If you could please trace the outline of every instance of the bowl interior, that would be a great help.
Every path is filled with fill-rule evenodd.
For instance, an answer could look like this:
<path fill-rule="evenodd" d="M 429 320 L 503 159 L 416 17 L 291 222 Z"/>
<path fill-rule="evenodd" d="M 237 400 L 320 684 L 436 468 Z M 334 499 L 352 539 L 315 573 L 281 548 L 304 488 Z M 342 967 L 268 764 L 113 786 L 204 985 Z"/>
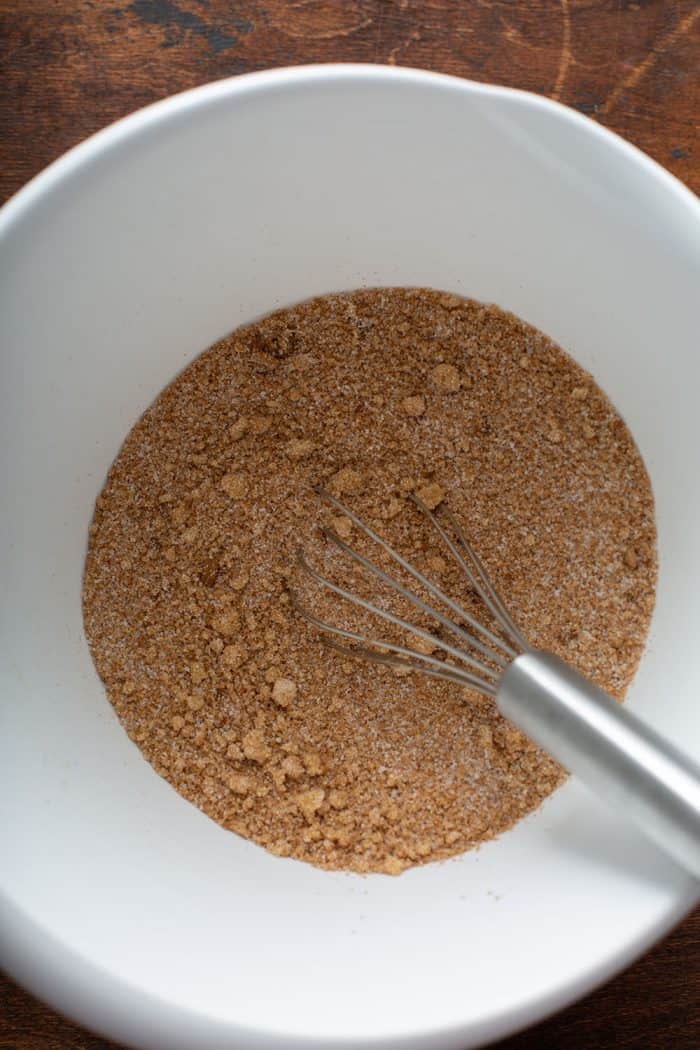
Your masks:
<path fill-rule="evenodd" d="M 698 520 L 697 383 L 698 206 L 672 179 L 638 153 L 572 113 L 530 96 L 407 71 L 341 67 L 281 72 L 223 82 L 151 108 L 91 140 L 23 192 L 0 217 L 4 267 L 0 305 L 3 350 L 0 415 L 3 680 L 0 815 L 7 845 L 1 878 L 6 965 L 30 986 L 82 1020 L 147 1046 L 246 1046 L 358 1039 L 465 1048 L 535 1019 L 621 966 L 693 902 L 692 882 L 573 782 L 517 827 L 473 854 L 391 878 L 331 874 L 276 857 L 212 824 L 154 773 L 119 726 L 93 669 L 80 623 L 81 570 L 94 499 L 125 434 L 157 393 L 195 354 L 238 324 L 311 295 L 363 285 L 430 285 L 498 303 L 544 330 L 591 370 L 628 422 L 648 465 L 657 502 L 661 569 L 652 636 L 628 701 L 686 749 L 700 751 L 700 672 L 689 658 L 700 625 Z"/>

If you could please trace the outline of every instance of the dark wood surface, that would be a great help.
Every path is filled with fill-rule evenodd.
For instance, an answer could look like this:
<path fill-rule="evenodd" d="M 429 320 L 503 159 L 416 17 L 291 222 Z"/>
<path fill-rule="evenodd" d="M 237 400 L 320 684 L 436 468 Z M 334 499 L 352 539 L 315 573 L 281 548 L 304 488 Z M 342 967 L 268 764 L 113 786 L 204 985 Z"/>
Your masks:
<path fill-rule="evenodd" d="M 0 0 L 0 201 L 6 198 L 65 150 L 108 123 L 159 98 L 217 78 L 275 66 L 313 62 L 354 61 L 410 65 L 523 88 L 554 97 L 612 128 L 642 148 L 696 191 L 700 190 L 697 120 L 700 109 L 700 4 L 693 0 L 241 0 Z M 696 912 L 665 942 L 607 986 L 547 1022 L 500 1044 L 500 1050 L 692 1050 L 700 1048 L 700 912 Z M 114 1045 L 77 1028 L 0 977 L 0 1050 L 107 1050 Z"/>

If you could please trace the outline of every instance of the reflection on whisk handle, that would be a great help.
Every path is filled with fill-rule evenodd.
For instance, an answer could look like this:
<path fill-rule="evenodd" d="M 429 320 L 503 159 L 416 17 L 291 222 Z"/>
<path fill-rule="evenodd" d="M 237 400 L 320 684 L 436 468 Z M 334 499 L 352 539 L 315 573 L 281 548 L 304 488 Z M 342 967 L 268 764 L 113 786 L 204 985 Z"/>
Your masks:
<path fill-rule="evenodd" d="M 695 877 L 700 878 L 700 767 L 637 717 L 552 654 L 532 650 L 516 658 L 501 677 L 496 699 L 500 712 L 600 796 L 634 821 L 652 840 Z"/>

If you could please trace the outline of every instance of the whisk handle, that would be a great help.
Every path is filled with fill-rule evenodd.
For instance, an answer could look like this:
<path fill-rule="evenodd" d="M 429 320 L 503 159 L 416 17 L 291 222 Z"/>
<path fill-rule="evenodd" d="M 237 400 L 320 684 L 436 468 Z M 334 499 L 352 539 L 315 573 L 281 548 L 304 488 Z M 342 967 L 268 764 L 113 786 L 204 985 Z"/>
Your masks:
<path fill-rule="evenodd" d="M 594 791 L 632 819 L 658 845 L 687 870 L 700 879 L 700 767 L 648 725 L 554 655 L 546 652 L 528 652 L 516 658 L 502 676 L 496 699 L 500 712 Z"/>

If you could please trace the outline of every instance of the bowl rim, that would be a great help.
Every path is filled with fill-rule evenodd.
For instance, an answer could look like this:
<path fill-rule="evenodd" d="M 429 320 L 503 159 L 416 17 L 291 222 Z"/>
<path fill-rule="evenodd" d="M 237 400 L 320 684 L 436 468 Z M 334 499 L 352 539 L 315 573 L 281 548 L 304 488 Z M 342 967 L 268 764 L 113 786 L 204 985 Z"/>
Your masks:
<path fill-rule="evenodd" d="M 412 68 L 361 63 L 329 63 L 267 69 L 216 80 L 156 101 L 123 117 L 74 146 L 29 181 L 0 208 L 0 242 L 47 197 L 95 161 L 152 130 L 218 101 L 300 84 L 315 85 L 363 80 L 377 84 L 389 82 L 456 90 L 467 96 L 507 99 L 528 108 L 541 111 L 580 130 L 643 172 L 700 224 L 700 201 L 686 185 L 637 147 L 590 118 L 554 100 L 520 89 L 476 82 L 452 75 Z M 77 955 L 72 946 L 56 942 L 25 913 L 0 893 L 0 912 L 6 939 L 4 955 L 8 972 L 16 976 L 30 991 L 91 1030 L 141 1046 L 157 1047 L 167 1027 L 172 1035 L 197 1031 L 200 1046 L 221 1046 L 238 1038 L 251 1047 L 349 1047 L 357 1044 L 340 1037 L 281 1035 L 272 1030 L 246 1030 L 183 1006 L 176 1008 L 104 971 L 100 965 Z M 689 883 L 676 896 L 661 917 L 614 953 L 586 971 L 551 988 L 548 993 L 505 1008 L 476 1026 L 471 1022 L 412 1033 L 398 1032 L 366 1041 L 367 1046 L 399 1047 L 484 1045 L 533 1025 L 578 1000 L 629 965 L 682 920 L 700 900 L 700 884 Z M 150 1027 L 150 1042 L 141 1040 Z M 116 1008 L 116 988 L 122 1009 Z"/>
<path fill-rule="evenodd" d="M 128 138 L 137 135 L 159 121 L 172 119 L 185 112 L 225 97 L 303 82 L 307 83 L 350 80 L 366 77 L 379 80 L 458 88 L 471 94 L 504 98 L 557 115 L 633 161 L 700 217 L 700 199 L 683 182 L 643 151 L 615 132 L 576 110 L 546 96 L 522 89 L 475 81 L 454 75 L 416 68 L 365 63 L 321 63 L 266 69 L 219 79 L 165 97 L 138 109 L 104 127 L 69 149 L 34 176 L 0 207 L 0 237 L 40 198 L 101 153 L 110 150 Z"/>

